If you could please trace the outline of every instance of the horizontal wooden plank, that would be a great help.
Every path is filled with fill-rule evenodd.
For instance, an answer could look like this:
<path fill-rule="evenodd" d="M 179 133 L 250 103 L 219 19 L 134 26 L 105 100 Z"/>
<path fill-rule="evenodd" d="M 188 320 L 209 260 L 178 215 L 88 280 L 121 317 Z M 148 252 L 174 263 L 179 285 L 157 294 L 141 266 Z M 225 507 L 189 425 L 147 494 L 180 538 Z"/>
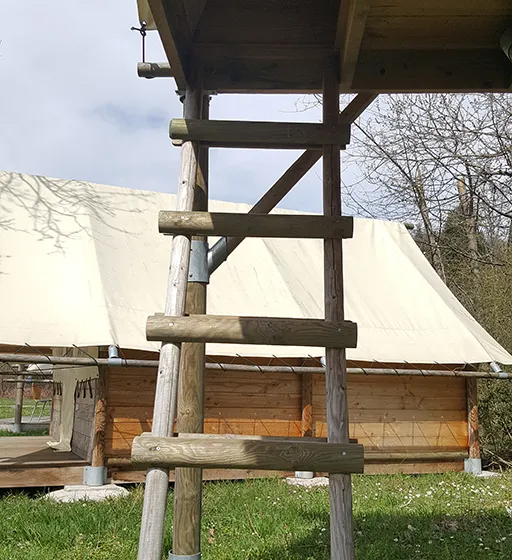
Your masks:
<path fill-rule="evenodd" d="M 350 142 L 350 126 L 342 124 L 331 126 L 314 123 L 288 123 L 266 122 L 230 121 L 198 120 L 190 119 L 172 119 L 170 125 L 169 133 L 174 144 L 180 145 L 184 141 L 200 141 L 212 147 L 264 148 L 281 149 L 320 149 L 323 145 L 330 144 L 345 146 Z"/>
<path fill-rule="evenodd" d="M 279 471 L 236 469 L 203 469 L 203 481 L 222 480 L 240 480 L 258 478 L 272 478 L 277 477 L 281 478 L 295 475 L 292 471 L 286 472 Z M 145 482 L 146 470 L 119 469 L 114 467 L 109 469 L 112 479 L 112 483 L 141 483 Z M 175 471 L 171 470 L 169 473 L 169 479 L 171 482 L 175 480 Z"/>
<path fill-rule="evenodd" d="M 168 211 L 160 211 L 159 216 L 159 232 L 166 234 L 196 235 L 230 237 L 289 238 L 314 238 L 318 239 L 337 238 L 345 239 L 353 237 L 353 218 L 344 216 L 290 215 L 271 214 L 190 212 Z"/>
<path fill-rule="evenodd" d="M 507 92 L 510 84 L 509 62 L 499 49 L 463 50 L 380 50 L 363 48 L 360 53 L 352 86 L 352 91 L 370 91 L 384 93 L 419 92 Z"/>
<path fill-rule="evenodd" d="M 83 478 L 84 466 L 57 466 L 55 467 L 47 467 L 0 469 L 0 488 L 37 487 L 49 487 L 79 484 L 83 484 Z"/>
<path fill-rule="evenodd" d="M 371 16 L 422 16 L 426 15 L 449 16 L 487 16 L 510 15 L 511 10 L 510 5 L 507 0 L 476 0 L 451 1 L 441 0 L 418 1 L 390 0 L 372 0 L 371 11 Z"/>
<path fill-rule="evenodd" d="M 311 441 L 287 441 L 278 438 L 274 440 L 224 436 L 200 438 L 181 436 L 177 438 L 158 438 L 143 436 L 135 438 L 132 445 L 132 462 L 136 465 L 148 465 L 168 467 L 234 468 L 272 470 L 295 470 L 316 471 L 323 470 L 333 473 L 352 473 L 363 472 L 363 447 L 356 444 L 335 444 Z"/>
<path fill-rule="evenodd" d="M 439 396 L 433 397 L 399 396 L 382 396 L 351 395 L 349 391 L 348 396 L 349 409 L 379 410 L 383 412 L 387 410 L 435 410 L 439 411 L 450 410 L 462 410 L 466 407 L 464 397 L 457 396 L 451 397 L 442 397 Z M 325 412 L 325 399 L 323 396 L 313 395 L 313 407 L 319 413 Z"/>
<path fill-rule="evenodd" d="M 337 324 L 318 319 L 304 319 L 265 317 L 240 317 L 209 315 L 196 315 L 185 317 L 175 317 L 156 315 L 148 318 L 146 329 L 147 339 L 151 341 L 180 342 L 204 342 L 273 345 L 312 346 L 321 347 L 352 348 L 356 347 L 357 339 L 357 324 L 347 321 Z"/>

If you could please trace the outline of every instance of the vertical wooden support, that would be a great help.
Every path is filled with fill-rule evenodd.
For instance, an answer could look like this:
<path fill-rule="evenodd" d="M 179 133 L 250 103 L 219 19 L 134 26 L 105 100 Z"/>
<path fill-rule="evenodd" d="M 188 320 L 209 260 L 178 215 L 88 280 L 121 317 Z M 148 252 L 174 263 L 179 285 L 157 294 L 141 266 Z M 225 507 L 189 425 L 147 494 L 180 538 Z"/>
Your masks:
<path fill-rule="evenodd" d="M 313 426 L 312 403 L 313 391 L 312 393 L 313 385 L 313 377 L 311 373 L 304 373 L 300 375 L 302 396 L 301 402 L 302 410 L 302 424 L 301 433 L 302 437 L 313 437 Z M 314 477 L 314 472 L 310 471 L 295 471 L 295 477 L 298 478 L 310 479 Z"/>
<path fill-rule="evenodd" d="M 475 473 L 481 471 L 480 452 L 478 432 L 479 430 L 478 421 L 478 404 L 477 379 L 467 378 L 466 382 L 468 421 L 468 437 L 469 459 L 466 463 L 466 470 Z"/>
<path fill-rule="evenodd" d="M 14 419 L 13 428 L 13 432 L 18 433 L 22 431 L 23 408 L 24 386 L 24 375 L 18 375 L 17 379 L 15 396 Z M 18 368 L 20 372 L 22 368 L 20 364 Z"/>
<path fill-rule="evenodd" d="M 301 375 L 302 399 L 302 437 L 313 437 L 313 414 L 312 409 L 313 387 L 313 374 L 309 373 L 305 373 Z"/>
<path fill-rule="evenodd" d="M 138 560 L 162 560 L 164 528 L 169 479 L 169 471 L 163 468 L 151 468 L 147 471 L 138 554 Z M 166 343 L 161 346 L 153 416 L 152 435 L 162 437 L 171 436 L 173 432 L 178 384 L 181 344 Z M 179 316 L 184 314 L 190 254 L 190 239 L 182 236 L 175 236 L 173 241 L 166 296 L 165 314 Z M 198 162 L 198 145 L 193 142 L 184 142 L 181 149 L 181 166 L 177 200 L 177 209 L 186 211 L 193 209 Z M 184 102 L 184 118 L 197 119 L 201 117 L 202 99 L 202 87 L 187 86 Z"/>
<path fill-rule="evenodd" d="M 173 545 L 174 555 L 194 556 L 200 553 L 202 469 L 176 468 L 175 474 Z M 182 343 L 177 415 L 177 433 L 204 433 L 204 389 L 205 343 Z M 208 211 L 208 148 L 202 145 L 199 150 L 199 162 L 196 185 L 195 184 L 194 210 Z M 206 314 L 206 304 L 207 284 L 202 282 L 189 282 L 187 291 L 186 306 L 186 314 Z M 209 115 L 209 96 L 203 96 L 202 118 L 207 119 Z M 206 237 L 192 237 L 193 240 L 206 242 Z"/>
<path fill-rule="evenodd" d="M 100 366 L 98 371 L 99 375 L 96 381 L 96 400 L 94 418 L 92 446 L 92 453 L 91 466 L 102 468 L 106 466 L 105 459 L 105 435 L 107 420 L 107 366 Z"/>
<path fill-rule="evenodd" d="M 349 443 L 346 357 L 346 351 L 341 349 L 326 348 L 326 402 L 328 433 L 328 441 L 334 443 Z M 354 546 L 352 522 L 352 500 L 351 477 L 345 474 L 331 474 L 329 478 L 330 494 L 330 524 L 331 560 L 354 560 Z M 324 276 L 325 316 L 326 320 L 337 323 L 344 320 L 342 240 L 328 239 L 324 241 Z M 323 149 L 323 196 L 324 216 L 341 216 L 341 176 L 340 145 L 326 145 Z M 325 71 L 323 89 L 323 121 L 327 126 L 337 122 L 339 113 L 339 77 L 334 69 L 337 65 L 332 65 Z"/>

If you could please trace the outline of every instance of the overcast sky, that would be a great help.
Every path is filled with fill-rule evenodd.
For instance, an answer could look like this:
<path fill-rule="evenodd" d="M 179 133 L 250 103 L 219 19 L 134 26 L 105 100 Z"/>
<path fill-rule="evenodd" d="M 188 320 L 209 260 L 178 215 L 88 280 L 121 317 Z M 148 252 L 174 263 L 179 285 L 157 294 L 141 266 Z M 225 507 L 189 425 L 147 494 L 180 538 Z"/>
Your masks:
<path fill-rule="evenodd" d="M 173 147 L 168 137 L 168 120 L 181 116 L 182 106 L 174 92 L 175 84 L 172 79 L 145 80 L 137 77 L 136 65 L 140 58 L 140 35 L 129 28 L 138 24 L 136 0 L 90 0 L 86 2 L 63 0 L 0 0 L 0 74 L 2 78 L 0 97 L 0 169 L 59 178 L 74 179 L 149 190 L 175 192 L 177 187 L 179 149 Z M 211 150 L 210 196 L 214 199 L 253 203 L 301 152 L 266 150 L 217 150 Z M 212 99 L 211 118 L 222 119 L 320 121 L 320 110 L 297 111 L 298 96 L 265 96 L 219 95 Z M 321 211 L 320 170 L 318 164 L 280 206 L 300 210 Z M 165 61 L 157 32 L 148 32 L 147 61 Z"/>

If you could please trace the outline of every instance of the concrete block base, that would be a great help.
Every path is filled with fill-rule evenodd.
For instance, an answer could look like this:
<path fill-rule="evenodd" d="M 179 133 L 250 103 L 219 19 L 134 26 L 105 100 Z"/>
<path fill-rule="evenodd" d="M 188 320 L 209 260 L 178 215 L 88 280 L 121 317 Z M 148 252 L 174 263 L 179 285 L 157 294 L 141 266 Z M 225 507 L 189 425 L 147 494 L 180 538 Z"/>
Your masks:
<path fill-rule="evenodd" d="M 81 501 L 100 501 L 129 496 L 128 490 L 113 484 L 108 484 L 101 486 L 73 485 L 64 487 L 64 489 L 51 492 L 45 496 L 46 498 L 59 503 L 67 503 Z"/>

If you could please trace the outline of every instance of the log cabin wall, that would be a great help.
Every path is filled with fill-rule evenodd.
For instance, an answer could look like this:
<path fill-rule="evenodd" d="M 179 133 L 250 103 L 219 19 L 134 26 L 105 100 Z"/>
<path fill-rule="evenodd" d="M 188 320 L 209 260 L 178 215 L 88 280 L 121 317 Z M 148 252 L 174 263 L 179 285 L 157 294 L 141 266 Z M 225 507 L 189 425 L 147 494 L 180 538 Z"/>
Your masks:
<path fill-rule="evenodd" d="M 350 437 L 363 444 L 368 455 L 365 472 L 434 472 L 463 469 L 463 455 L 468 449 L 468 435 L 466 401 L 466 380 L 462 378 L 410 377 L 349 375 L 348 386 L 350 418 Z M 206 370 L 205 433 L 283 436 L 302 436 L 303 430 L 303 399 L 311 395 L 310 412 L 312 436 L 326 437 L 325 399 L 325 377 L 321 374 L 312 375 L 312 390 L 303 393 L 304 376 L 292 373 L 253 373 Z M 107 422 L 105 448 L 106 457 L 112 459 L 129 459 L 133 436 L 150 431 L 156 381 L 156 368 L 140 368 L 109 367 L 107 395 Z M 446 452 L 460 452 L 461 458 L 435 461 L 391 460 L 384 454 L 398 452 L 406 455 L 416 451 L 427 451 L 441 456 Z"/>

